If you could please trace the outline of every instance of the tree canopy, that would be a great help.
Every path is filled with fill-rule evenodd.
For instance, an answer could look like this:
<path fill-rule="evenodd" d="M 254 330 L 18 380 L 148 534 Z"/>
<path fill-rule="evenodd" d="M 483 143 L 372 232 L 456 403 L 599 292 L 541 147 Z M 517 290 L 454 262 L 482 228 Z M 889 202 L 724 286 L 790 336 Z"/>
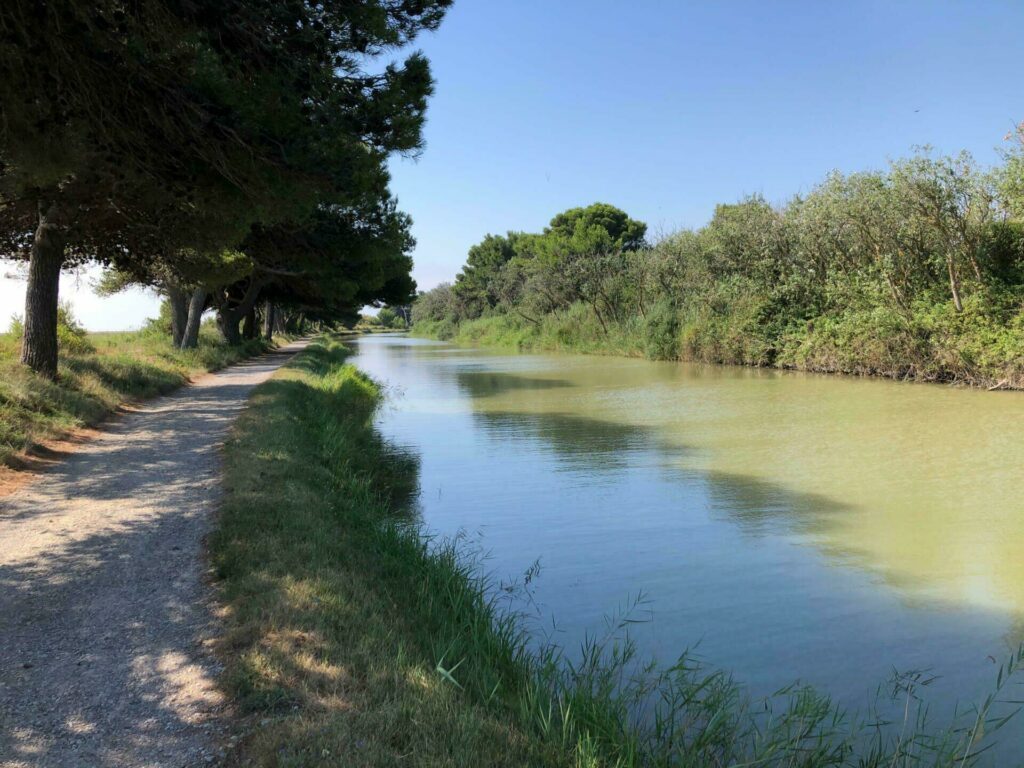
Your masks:
<path fill-rule="evenodd" d="M 599 250 L 615 250 L 632 251 L 643 247 L 647 227 L 645 223 L 632 219 L 622 210 L 606 203 L 595 203 L 583 208 L 574 208 L 555 215 L 544 233 L 549 238 L 564 242 L 575 252 L 595 252 Z"/>
<path fill-rule="evenodd" d="M 584 265 L 580 258 L 602 254 L 614 259 L 613 255 L 636 250 L 644 245 L 646 224 L 630 218 L 624 211 L 606 203 L 595 203 L 586 207 L 573 208 L 556 215 L 541 233 L 508 232 L 505 236 L 487 234 L 482 241 L 469 249 L 465 265 L 456 278 L 453 297 L 460 307 L 460 314 L 469 317 L 477 317 L 499 305 L 509 290 L 515 290 L 515 283 L 531 276 L 542 279 L 542 273 L 574 271 L 579 272 Z M 578 284 L 573 288 L 562 286 L 566 290 L 580 292 Z M 583 276 L 577 275 L 577 284 Z"/>
<path fill-rule="evenodd" d="M 274 228 L 296 239 L 309 226 L 311 237 L 323 237 L 325 211 L 345 211 L 351 236 L 361 239 L 359 260 L 389 262 L 329 278 L 331 249 L 320 248 L 319 285 L 343 286 L 336 307 L 383 290 L 351 283 L 388 274 L 389 292 L 409 291 L 408 258 L 393 250 L 411 248 L 411 240 L 395 235 L 398 218 L 387 190 L 387 155 L 420 152 L 426 103 L 433 87 L 427 60 L 418 52 L 374 69 L 371 63 L 439 25 L 451 0 L 394 3 L 382 0 L 335 4 L 241 0 L 169 3 L 146 0 L 137 3 L 11 0 L 0 9 L 0 164 L 0 242 L 5 256 L 30 260 L 23 360 L 50 376 L 56 369 L 55 317 L 59 269 L 74 261 L 97 260 L 149 282 L 230 294 L 231 253 L 248 253 L 253 272 L 243 277 L 249 286 L 273 282 L 255 271 L 268 266 L 247 251 L 267 256 L 257 241 Z M 292 249 L 286 258 L 305 258 L 302 270 L 282 267 L 280 248 L 272 260 L 278 273 L 310 271 L 309 258 Z M 382 228 L 379 211 L 391 208 L 391 224 Z M 375 247 L 363 242 L 379 235 L 385 239 Z M 368 212 L 366 223 L 353 219 Z"/>

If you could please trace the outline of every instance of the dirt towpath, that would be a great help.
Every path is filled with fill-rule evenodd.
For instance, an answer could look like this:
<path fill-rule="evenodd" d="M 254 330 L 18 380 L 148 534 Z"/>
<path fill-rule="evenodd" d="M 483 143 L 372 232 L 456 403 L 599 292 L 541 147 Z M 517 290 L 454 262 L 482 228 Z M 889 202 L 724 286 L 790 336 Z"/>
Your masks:
<path fill-rule="evenodd" d="M 82 768 L 188 767 L 218 763 L 217 750 L 226 729 L 223 702 L 215 684 L 218 668 L 209 647 L 216 628 L 202 545 L 220 496 L 219 448 L 251 392 L 305 344 L 299 342 L 209 376 L 169 396 L 145 403 L 36 481 L 0 501 L 0 766 Z"/>

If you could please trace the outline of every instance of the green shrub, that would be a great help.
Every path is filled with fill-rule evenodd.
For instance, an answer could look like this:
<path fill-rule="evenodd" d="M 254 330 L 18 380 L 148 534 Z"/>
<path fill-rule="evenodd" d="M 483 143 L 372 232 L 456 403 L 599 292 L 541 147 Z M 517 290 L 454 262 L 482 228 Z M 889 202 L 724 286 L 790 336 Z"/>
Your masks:
<path fill-rule="evenodd" d="M 94 351 L 94 347 L 88 340 L 86 330 L 77 319 L 74 314 L 72 305 L 67 301 L 61 301 L 58 306 L 58 324 L 57 329 L 58 347 L 61 352 L 72 355 L 87 354 Z M 18 340 L 22 339 L 24 335 L 24 322 L 22 316 L 16 314 L 11 317 L 9 331 L 12 337 Z"/>
<path fill-rule="evenodd" d="M 389 328 L 394 327 L 394 324 L 398 317 L 397 313 L 391 307 L 382 307 L 377 314 L 377 320 L 382 327 Z"/>
<path fill-rule="evenodd" d="M 679 335 L 680 327 L 677 309 L 673 303 L 667 300 L 661 300 L 649 310 L 645 322 L 645 351 L 647 358 L 655 360 L 671 360 L 678 358 L 679 348 Z"/>
<path fill-rule="evenodd" d="M 86 354 L 95 351 L 93 345 L 88 341 L 86 328 L 77 320 L 74 314 L 72 305 L 67 301 L 61 301 L 58 306 L 58 348 L 67 354 L 75 355 Z"/>
<path fill-rule="evenodd" d="M 455 322 L 448 318 L 447 318 L 435 324 L 435 331 L 437 339 L 448 340 L 454 338 L 458 331 L 458 326 Z"/>
<path fill-rule="evenodd" d="M 159 313 L 156 318 L 148 318 L 140 330 L 142 334 L 157 336 L 170 336 L 172 332 L 172 319 L 170 302 L 165 299 L 160 304 Z"/>

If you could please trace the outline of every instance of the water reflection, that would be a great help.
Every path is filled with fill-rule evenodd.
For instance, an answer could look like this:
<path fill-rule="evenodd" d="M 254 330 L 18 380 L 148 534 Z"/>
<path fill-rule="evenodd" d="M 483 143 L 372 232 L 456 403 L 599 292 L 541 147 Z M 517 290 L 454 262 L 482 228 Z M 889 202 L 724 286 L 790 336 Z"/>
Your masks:
<path fill-rule="evenodd" d="M 572 384 L 564 380 L 524 376 L 491 371 L 484 369 L 459 371 L 456 377 L 460 387 L 466 391 L 471 397 L 482 398 L 504 394 L 511 391 L 528 390 L 542 390 L 571 387 Z"/>
<path fill-rule="evenodd" d="M 713 512 L 716 516 L 731 521 L 748 535 L 761 536 L 777 533 L 783 528 L 799 534 L 821 535 L 836 524 L 839 515 L 849 515 L 852 511 L 851 507 L 819 494 L 793 492 L 771 483 L 730 473 L 711 471 L 704 475 Z"/>
<path fill-rule="evenodd" d="M 553 452 L 564 468 L 593 472 L 628 468 L 636 451 L 649 450 L 650 446 L 644 430 L 568 413 L 529 414 L 485 411 L 475 413 L 474 418 L 486 434 L 495 440 L 526 439 L 538 443 L 548 452 Z"/>

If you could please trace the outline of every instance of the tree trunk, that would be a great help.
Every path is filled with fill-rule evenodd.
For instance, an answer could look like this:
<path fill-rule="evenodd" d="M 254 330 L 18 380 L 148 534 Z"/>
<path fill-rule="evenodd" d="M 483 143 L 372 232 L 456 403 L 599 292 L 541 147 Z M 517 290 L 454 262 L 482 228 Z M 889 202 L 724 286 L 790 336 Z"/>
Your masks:
<path fill-rule="evenodd" d="M 604 335 L 607 336 L 608 332 L 607 326 L 603 317 L 595 301 L 591 305 L 594 312 L 601 325 Z"/>
<path fill-rule="evenodd" d="M 181 347 L 189 316 L 189 297 L 185 290 L 176 286 L 168 286 L 167 291 L 167 299 L 170 306 L 172 342 L 175 348 Z"/>
<path fill-rule="evenodd" d="M 242 324 L 242 337 L 247 340 L 251 340 L 257 338 L 258 332 L 258 326 L 255 306 L 252 306 L 244 316 Z"/>
<path fill-rule="evenodd" d="M 218 310 L 217 321 L 218 327 L 225 342 L 231 346 L 236 346 L 240 344 L 242 339 L 239 327 L 239 314 L 234 310 L 228 309 Z"/>
<path fill-rule="evenodd" d="M 973 252 L 969 252 L 969 257 L 975 276 L 979 283 L 983 282 L 983 278 L 981 269 L 976 257 Z"/>
<path fill-rule="evenodd" d="M 254 275 L 250 280 L 242 300 L 234 307 L 230 307 L 225 299 L 218 308 L 218 326 L 225 341 L 230 345 L 234 346 L 241 343 L 242 338 L 239 328 L 240 322 L 254 306 L 263 284 Z"/>
<path fill-rule="evenodd" d="M 272 339 L 275 329 L 274 317 L 275 313 L 274 305 L 269 300 L 265 304 L 263 318 L 263 328 L 262 333 L 264 338 L 268 340 Z"/>
<path fill-rule="evenodd" d="M 40 207 L 39 222 L 32 245 L 26 296 L 24 328 L 20 361 L 35 371 L 51 379 L 56 379 L 58 360 L 58 340 L 57 336 L 59 279 L 64 260 L 64 235 L 57 223 L 55 206 L 51 206 L 45 213 Z"/>
<path fill-rule="evenodd" d="M 892 297 L 899 308 L 905 315 L 907 312 L 907 305 L 902 293 L 891 276 L 883 270 L 883 274 L 889 288 Z"/>
<path fill-rule="evenodd" d="M 201 288 L 194 290 L 189 301 L 187 320 L 181 343 L 181 349 L 189 349 L 197 347 L 202 316 L 208 296 L 207 290 Z"/>
<path fill-rule="evenodd" d="M 960 292 L 960 284 L 959 277 L 952 258 L 947 256 L 947 265 L 949 277 L 951 292 L 955 308 L 957 312 L 963 312 L 963 307 Z"/>

